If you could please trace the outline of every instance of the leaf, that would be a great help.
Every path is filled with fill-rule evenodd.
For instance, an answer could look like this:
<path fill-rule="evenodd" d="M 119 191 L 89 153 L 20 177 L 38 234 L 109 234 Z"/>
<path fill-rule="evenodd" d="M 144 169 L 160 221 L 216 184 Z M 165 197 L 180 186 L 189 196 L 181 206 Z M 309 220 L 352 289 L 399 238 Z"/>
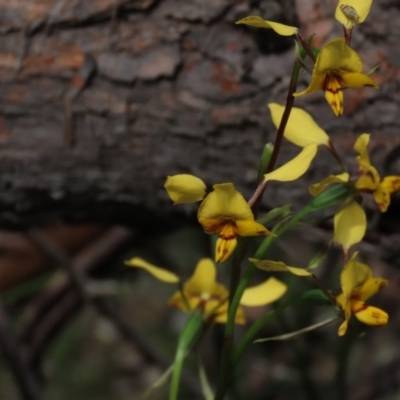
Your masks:
<path fill-rule="evenodd" d="M 273 272 L 289 272 L 295 275 L 300 276 L 312 276 L 312 274 L 303 268 L 294 267 L 288 266 L 282 262 L 278 261 L 266 260 L 259 260 L 251 258 L 248 260 L 252 262 L 256 265 L 256 267 L 262 270 Z"/>
<path fill-rule="evenodd" d="M 311 270 L 316 268 L 321 265 L 321 264 L 325 259 L 330 246 L 330 243 L 321 250 L 323 251 L 321 251 L 314 256 L 306 268 L 307 270 Z"/>
<path fill-rule="evenodd" d="M 178 400 L 178 394 L 179 390 L 180 378 L 184 361 L 191 348 L 191 347 L 201 328 L 203 321 L 202 313 L 198 310 L 191 314 L 188 320 L 179 337 L 178 344 L 174 360 L 172 378 L 170 387 L 169 400 Z"/>
<path fill-rule="evenodd" d="M 143 396 L 144 399 L 155 389 L 165 384 L 167 380 L 170 376 L 172 374 L 174 365 L 172 364 L 153 384 L 147 389 Z"/>
<path fill-rule="evenodd" d="M 270 341 L 281 341 L 290 340 L 294 339 L 303 334 L 309 332 L 316 330 L 320 328 L 328 325 L 333 322 L 339 318 L 339 316 L 335 316 L 333 317 L 328 319 L 309 326 L 305 328 L 285 334 L 284 334 L 277 336 L 266 338 L 258 339 L 253 342 L 256 343 L 260 343 Z"/>
<path fill-rule="evenodd" d="M 381 65 L 377 65 L 374 67 L 365 74 L 368 75 L 368 76 L 374 73 L 380 66 Z"/>
<path fill-rule="evenodd" d="M 214 395 L 208 380 L 207 377 L 204 367 L 199 359 L 199 376 L 203 395 L 205 400 L 212 400 L 214 399 Z"/>
<path fill-rule="evenodd" d="M 276 208 L 275 208 L 271 210 L 261 218 L 257 219 L 257 222 L 262 223 L 260 224 L 265 225 L 276 219 L 283 219 L 287 217 L 291 214 L 291 206 L 292 205 L 288 204 L 282 207 Z"/>
<path fill-rule="evenodd" d="M 312 289 L 300 294 L 302 295 L 298 298 L 298 302 L 304 304 L 320 306 L 331 306 L 332 302 L 321 289 Z"/>

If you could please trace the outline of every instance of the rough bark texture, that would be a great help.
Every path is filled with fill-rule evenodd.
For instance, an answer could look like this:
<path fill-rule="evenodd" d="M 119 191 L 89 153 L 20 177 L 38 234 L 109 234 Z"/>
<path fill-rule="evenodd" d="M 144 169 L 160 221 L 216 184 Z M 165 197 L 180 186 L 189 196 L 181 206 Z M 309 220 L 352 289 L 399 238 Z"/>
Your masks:
<path fill-rule="evenodd" d="M 233 25 L 235 20 L 250 14 L 300 26 L 305 36 L 317 31 L 315 42 L 317 46 L 341 33 L 341 26 L 332 18 L 336 0 L 286 0 L 282 1 L 218 0 L 56 0 L 0 0 L 0 188 L 1 221 L 10 223 L 9 210 L 20 215 L 36 213 L 41 209 L 108 204 L 144 205 L 149 210 L 170 211 L 171 206 L 162 188 L 166 175 L 184 172 L 197 174 L 209 183 L 231 181 L 248 195 L 254 187 L 258 160 L 264 142 L 273 140 L 275 133 L 266 108 L 267 102 L 284 102 L 293 56 L 293 40 L 279 37 L 271 32 Z M 400 142 L 398 112 L 400 69 L 399 31 L 400 11 L 397 1 L 376 0 L 366 23 L 356 29 L 353 39 L 354 48 L 363 56 L 366 71 L 379 63 L 380 68 L 374 76 L 382 89 L 350 90 L 345 92 L 345 117 L 335 118 L 322 96 L 322 92 L 301 98 L 296 104 L 305 107 L 330 134 L 340 152 L 354 164 L 352 146 L 357 134 L 367 131 L 373 134 L 373 159 L 389 173 L 400 172 L 395 163 Z M 331 172 L 338 172 L 333 160 L 327 163 L 326 153 L 322 151 L 311 172 L 301 181 L 269 190 L 266 205 L 273 206 L 287 202 L 300 204 L 308 196 L 304 187 Z M 286 142 L 279 164 L 299 151 Z"/>

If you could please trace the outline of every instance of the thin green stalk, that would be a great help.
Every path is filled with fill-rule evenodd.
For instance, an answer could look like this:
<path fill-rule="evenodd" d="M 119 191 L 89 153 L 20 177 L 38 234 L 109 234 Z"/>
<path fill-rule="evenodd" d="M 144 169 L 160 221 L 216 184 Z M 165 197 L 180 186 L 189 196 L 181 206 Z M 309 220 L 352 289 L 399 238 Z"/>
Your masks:
<path fill-rule="evenodd" d="M 173 367 L 173 371 L 171 381 L 169 396 L 169 400 L 178 400 L 178 396 L 180 380 L 183 365 L 184 361 L 192 346 L 200 330 L 203 323 L 203 319 L 200 312 L 193 312 L 190 316 L 187 322 L 180 335 L 176 352 Z"/>
<path fill-rule="evenodd" d="M 231 362 L 236 313 L 237 306 L 233 313 L 231 312 L 234 296 L 237 290 L 240 281 L 241 267 L 241 263 L 244 257 L 247 248 L 248 238 L 240 238 L 236 251 L 234 252 L 232 264 L 229 297 L 229 304 L 228 319 L 225 327 L 223 348 L 222 349 L 218 380 L 215 400 L 222 400 L 225 395 L 227 381 L 231 372 Z"/>
<path fill-rule="evenodd" d="M 241 357 L 246 349 L 253 341 L 255 336 L 262 327 L 271 320 L 279 313 L 288 307 L 296 303 L 298 299 L 292 300 L 286 302 L 257 319 L 253 324 L 248 330 L 240 342 L 234 354 L 232 362 L 232 368 L 236 367 Z"/>
<path fill-rule="evenodd" d="M 337 356 L 337 362 L 336 373 L 334 382 L 334 386 L 336 393 L 336 399 L 346 399 L 346 379 L 348 375 L 348 361 L 353 341 L 352 335 L 348 335 L 339 339 L 339 347 L 336 352 Z"/>
<path fill-rule="evenodd" d="M 251 262 L 245 274 L 239 283 L 230 302 L 228 314 L 228 321 L 225 327 L 225 335 L 229 342 L 225 342 L 223 347 L 221 367 L 220 374 L 218 381 L 217 393 L 214 400 L 223 400 L 225 393 L 227 382 L 234 368 L 231 362 L 232 341 L 235 315 L 244 291 L 248 285 L 250 279 L 256 267 Z M 273 232 L 275 236 L 269 236 L 265 238 L 253 257 L 260 260 L 264 255 L 267 249 L 273 244 L 276 239 L 282 235 L 288 230 L 295 226 L 309 213 L 332 206 L 343 200 L 348 194 L 348 189 L 342 185 L 329 189 L 315 198 L 307 205 L 297 213 L 288 221 L 280 225 Z"/>

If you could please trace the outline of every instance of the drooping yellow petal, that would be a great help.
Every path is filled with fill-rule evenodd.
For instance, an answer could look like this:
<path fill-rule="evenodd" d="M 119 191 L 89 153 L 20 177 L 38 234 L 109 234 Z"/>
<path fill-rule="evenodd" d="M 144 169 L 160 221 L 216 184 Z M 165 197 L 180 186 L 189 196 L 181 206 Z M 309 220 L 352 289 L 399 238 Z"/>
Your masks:
<path fill-rule="evenodd" d="M 235 249 L 237 244 L 237 240 L 236 237 L 231 237 L 227 238 L 219 237 L 216 242 L 215 261 L 218 263 L 222 263 L 226 261 L 231 255 Z"/>
<path fill-rule="evenodd" d="M 378 292 L 381 289 L 389 283 L 387 279 L 376 277 L 372 277 L 367 279 L 363 284 L 354 290 L 351 296 L 354 300 L 364 301 L 368 299 Z"/>
<path fill-rule="evenodd" d="M 372 0 L 339 0 L 335 13 L 335 18 L 348 29 L 352 27 L 357 24 L 364 22 L 367 17 L 369 13 L 372 2 Z"/>
<path fill-rule="evenodd" d="M 365 212 L 361 206 L 356 201 L 352 201 L 351 203 L 341 208 L 334 216 L 334 241 L 341 244 L 345 252 L 348 252 L 351 246 L 361 241 L 365 235 L 366 229 L 366 217 Z"/>
<path fill-rule="evenodd" d="M 372 277 L 372 273 L 370 268 L 366 265 L 355 260 L 359 252 L 355 252 L 350 259 L 346 264 L 341 273 L 340 279 L 341 281 L 341 285 L 344 297 L 347 301 L 351 296 L 355 289 L 363 284 Z"/>
<path fill-rule="evenodd" d="M 289 272 L 295 275 L 300 276 L 311 276 L 312 274 L 308 271 L 306 269 L 295 267 L 288 266 L 284 263 L 279 261 L 265 260 L 259 260 L 251 258 L 248 260 L 253 263 L 258 268 L 262 270 L 273 272 Z"/>
<path fill-rule="evenodd" d="M 349 180 L 349 174 L 346 172 L 343 173 L 338 175 L 332 175 L 324 179 L 320 182 L 312 185 L 309 187 L 309 191 L 311 195 L 316 196 L 323 192 L 327 187 L 334 183 L 340 183 L 344 184 L 348 182 Z"/>
<path fill-rule="evenodd" d="M 185 292 L 197 293 L 201 293 L 205 295 L 210 295 L 213 291 L 216 280 L 216 268 L 214 262 L 209 258 L 202 258 L 198 263 L 193 274 L 190 278 L 185 284 Z"/>
<path fill-rule="evenodd" d="M 340 326 L 338 330 L 338 335 L 340 336 L 344 336 L 347 330 L 348 324 L 348 319 L 345 319 Z"/>
<path fill-rule="evenodd" d="M 369 143 L 370 138 L 370 134 L 364 133 L 357 138 L 357 139 L 354 145 L 354 150 L 359 153 L 358 162 L 364 166 L 369 166 L 371 165 L 369 157 L 367 148 Z"/>
<path fill-rule="evenodd" d="M 205 196 L 207 192 L 206 186 L 202 180 L 192 175 L 186 174 L 179 174 L 181 175 L 168 176 L 166 182 L 164 186 L 169 196 L 174 203 L 174 204 L 191 203 L 196 202 L 202 200 Z"/>
<path fill-rule="evenodd" d="M 313 74 L 318 75 L 325 74 L 329 72 L 343 71 L 346 72 L 362 72 L 363 66 L 362 60 L 355 50 L 346 45 L 344 37 L 339 37 L 341 38 L 334 39 L 324 45 L 321 50 L 317 58 L 313 73 Z"/>
<path fill-rule="evenodd" d="M 240 304 L 244 306 L 250 306 L 248 307 L 265 305 L 275 301 L 282 297 L 286 293 L 287 287 L 284 283 L 273 277 L 270 278 L 257 286 L 248 288 L 245 290 L 241 299 Z"/>
<path fill-rule="evenodd" d="M 234 187 L 233 183 L 226 183 L 222 184 L 216 184 L 213 186 L 214 190 L 206 198 L 201 204 L 198 211 L 198 218 L 201 224 L 201 219 L 220 219 L 222 216 L 230 218 L 233 220 L 254 220 L 253 214 L 248 204 L 244 198 Z"/>
<path fill-rule="evenodd" d="M 238 220 L 240 221 L 236 221 L 237 233 L 241 236 L 250 236 L 267 235 L 271 235 L 272 233 L 266 228 L 261 224 L 255 221 L 248 220 L 244 221 Z"/>
<path fill-rule="evenodd" d="M 370 326 L 381 327 L 387 324 L 389 317 L 387 313 L 380 309 L 372 306 L 365 305 L 360 310 L 353 313 L 359 321 Z"/>
<path fill-rule="evenodd" d="M 274 30 L 278 34 L 282 36 L 291 36 L 297 34 L 299 28 L 290 26 L 275 22 L 265 20 L 258 16 L 248 16 L 236 22 L 236 24 L 243 24 L 252 26 L 260 28 L 266 28 Z"/>
<path fill-rule="evenodd" d="M 147 262 L 141 258 L 137 257 L 132 258 L 132 259 L 125 261 L 125 264 L 131 267 L 141 268 L 145 270 L 159 280 L 168 283 L 177 283 L 180 281 L 179 277 L 175 274 L 169 271 L 162 268 L 156 266 Z"/>
<path fill-rule="evenodd" d="M 325 131 L 319 127 L 310 114 L 300 108 L 293 107 L 284 133 L 285 138 L 296 145 L 302 147 L 304 147 L 311 143 L 316 143 L 319 145 L 323 145 L 328 146 L 329 142 L 329 138 Z M 285 107 L 275 103 L 268 104 L 271 114 L 272 120 L 276 128 L 278 128 L 280 124 Z"/>
<path fill-rule="evenodd" d="M 339 116 L 343 114 L 343 91 L 340 84 L 338 80 L 335 76 L 331 76 L 328 73 L 326 78 L 324 88 L 325 94 L 325 98 L 328 103 L 336 116 Z"/>
<path fill-rule="evenodd" d="M 264 181 L 276 180 L 277 181 L 292 181 L 297 179 L 303 175 L 308 169 L 317 152 L 318 145 L 315 143 L 311 143 L 302 149 L 302 150 L 298 155 L 288 162 L 275 170 L 269 173 L 264 175 Z"/>

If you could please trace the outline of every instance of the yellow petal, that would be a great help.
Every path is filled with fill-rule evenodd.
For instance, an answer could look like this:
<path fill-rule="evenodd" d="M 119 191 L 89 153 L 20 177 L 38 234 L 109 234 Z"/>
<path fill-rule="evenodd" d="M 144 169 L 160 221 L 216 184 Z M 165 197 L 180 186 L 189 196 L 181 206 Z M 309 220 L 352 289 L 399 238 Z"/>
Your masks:
<path fill-rule="evenodd" d="M 369 13 L 372 2 L 372 0 L 339 0 L 335 13 L 335 18 L 347 28 L 350 28 L 357 24 L 364 22 L 367 17 Z"/>
<path fill-rule="evenodd" d="M 334 183 L 341 183 L 346 184 L 349 180 L 349 174 L 346 172 L 343 173 L 338 175 L 332 175 L 322 180 L 321 182 L 311 185 L 309 189 L 310 194 L 314 196 L 316 196 L 323 192 L 328 186 Z"/>
<path fill-rule="evenodd" d="M 360 163 L 365 166 L 371 166 L 370 162 L 367 148 L 369 143 L 370 138 L 370 134 L 364 133 L 363 132 L 357 139 L 354 145 L 354 150 L 359 153 L 359 157 L 358 159 L 359 163 Z"/>
<path fill-rule="evenodd" d="M 352 201 L 350 204 L 343 207 L 334 215 L 334 241 L 341 244 L 345 252 L 349 250 L 351 246 L 361 241 L 365 235 L 366 229 L 366 216 L 363 209 L 356 201 Z"/>
<path fill-rule="evenodd" d="M 378 86 L 372 78 L 371 78 L 367 75 L 360 72 L 342 72 L 340 73 L 341 83 L 342 85 L 347 87 L 352 88 L 371 87 L 378 88 Z"/>
<path fill-rule="evenodd" d="M 359 321 L 370 326 L 381 327 L 387 324 L 389 317 L 387 313 L 380 309 L 375 307 L 365 305 L 365 308 L 362 309 L 354 314 Z"/>
<path fill-rule="evenodd" d="M 317 58 L 315 66 L 313 71 L 313 75 L 317 75 L 326 74 L 327 72 L 331 72 L 335 73 L 336 71 L 345 72 L 362 72 L 363 64 L 359 55 L 345 43 L 345 39 L 341 37 L 324 44 Z"/>
<path fill-rule="evenodd" d="M 206 198 L 201 204 L 198 211 L 198 218 L 201 224 L 201 219 L 213 219 L 217 220 L 223 217 L 229 218 L 233 220 L 254 220 L 253 214 L 248 204 L 241 194 L 235 189 L 233 183 L 225 183 L 223 184 L 216 184 L 213 186 L 214 190 Z"/>
<path fill-rule="evenodd" d="M 308 169 L 317 152 L 318 144 L 312 143 L 302 149 L 302 150 L 298 155 L 288 162 L 270 173 L 264 175 L 264 181 L 276 180 L 277 181 L 292 181 L 297 179 L 303 175 Z"/>
<path fill-rule="evenodd" d="M 222 263 L 226 261 L 231 255 L 235 249 L 237 244 L 237 239 L 235 238 L 230 238 L 226 239 L 221 237 L 219 237 L 216 242 L 215 261 L 218 263 Z"/>
<path fill-rule="evenodd" d="M 226 301 L 223 305 L 219 307 L 214 315 L 211 320 L 216 323 L 220 323 L 224 324 L 227 322 L 228 314 L 228 302 Z M 245 324 L 246 320 L 245 319 L 245 314 L 243 309 L 240 305 L 236 311 L 235 322 L 236 324 L 240 324 L 241 325 Z"/>
<path fill-rule="evenodd" d="M 297 34 L 299 28 L 290 26 L 275 22 L 265 20 L 258 16 L 248 16 L 236 22 L 236 24 L 243 24 L 261 28 L 266 28 L 274 30 L 278 34 L 284 36 L 291 36 Z"/>
<path fill-rule="evenodd" d="M 200 297 L 193 297 L 184 299 L 181 291 L 176 291 L 170 299 L 169 298 L 168 304 L 172 307 L 179 309 L 184 312 L 188 313 L 198 307 L 200 301 Z"/>
<path fill-rule="evenodd" d="M 384 178 L 378 185 L 377 190 L 373 193 L 374 199 L 378 205 L 381 212 L 386 212 L 388 207 L 390 204 L 390 195 L 400 190 L 400 176 L 389 176 Z"/>
<path fill-rule="evenodd" d="M 184 288 L 185 294 L 196 293 L 201 293 L 206 296 L 212 294 L 216 280 L 216 268 L 214 263 L 212 259 L 208 258 L 202 258 L 198 263 L 193 274 L 185 284 Z"/>
<path fill-rule="evenodd" d="M 125 264 L 132 267 L 142 268 L 159 280 L 168 283 L 178 283 L 180 279 L 177 275 L 167 270 L 161 268 L 149 263 L 142 259 L 137 257 L 132 258 L 132 259 L 125 261 Z"/>
<path fill-rule="evenodd" d="M 307 89 L 304 90 L 299 92 L 295 92 L 292 96 L 297 97 L 306 94 L 312 93 L 317 91 L 323 88 L 325 80 L 326 80 L 326 73 L 320 74 L 316 74 L 315 72 L 315 68 L 314 68 L 310 84 Z"/>
<path fill-rule="evenodd" d="M 390 194 L 388 191 L 382 190 L 382 188 L 378 183 L 378 187 L 373 193 L 373 195 L 374 199 L 378 206 L 381 212 L 386 212 L 390 204 L 391 199 Z M 359 187 L 358 182 L 357 183 L 356 187 L 358 188 Z"/>
<path fill-rule="evenodd" d="M 286 293 L 287 287 L 284 283 L 273 277 L 256 286 L 248 288 L 244 292 L 240 302 L 241 305 L 250 307 L 255 306 L 260 306 L 268 304 L 273 302 L 279 299 Z"/>
<path fill-rule="evenodd" d="M 247 220 L 248 221 L 236 221 L 237 231 L 238 235 L 243 236 L 252 236 L 267 235 L 271 235 L 272 233 L 266 228 L 261 224 L 255 221 L 251 221 Z"/>
<path fill-rule="evenodd" d="M 367 300 L 375 294 L 390 282 L 386 279 L 377 277 L 371 277 L 364 282 L 361 286 L 355 289 L 351 295 L 352 299 L 363 301 Z"/>
<path fill-rule="evenodd" d="M 343 114 L 343 92 L 341 86 L 336 77 L 327 75 L 324 87 L 325 93 L 325 98 L 328 103 L 336 116 L 339 116 Z"/>
<path fill-rule="evenodd" d="M 312 274 L 308 271 L 302 268 L 288 266 L 282 262 L 278 261 L 266 260 L 259 260 L 250 258 L 249 260 L 258 268 L 262 270 L 268 271 L 281 272 L 289 272 L 295 275 L 300 276 L 311 276 Z"/>
<path fill-rule="evenodd" d="M 343 294 L 338 295 L 336 298 L 337 303 L 343 311 L 344 313 L 344 320 L 342 324 L 340 326 L 338 332 L 338 336 L 342 336 L 346 333 L 348 325 L 348 321 L 349 321 L 351 316 L 351 312 L 350 299 L 347 297 L 342 293 Z"/>
<path fill-rule="evenodd" d="M 181 175 L 168 176 L 166 182 L 164 186 L 169 196 L 174 203 L 175 204 L 187 203 L 191 203 L 196 202 L 201 200 L 205 197 L 207 190 L 206 186 L 202 180 L 192 175 L 186 174 L 179 174 Z"/>
<path fill-rule="evenodd" d="M 284 134 L 285 138 L 296 145 L 302 147 L 304 147 L 311 143 L 315 143 L 328 146 L 329 142 L 329 138 L 325 131 L 321 129 L 311 116 L 311 115 L 302 109 L 294 107 L 292 108 Z M 270 110 L 273 122 L 276 128 L 278 128 L 280 124 L 285 107 L 275 103 L 270 103 L 268 106 Z"/>
<path fill-rule="evenodd" d="M 351 296 L 356 288 L 359 287 L 372 277 L 372 273 L 370 268 L 366 265 L 355 260 L 359 252 L 355 252 L 350 259 L 346 264 L 341 273 L 340 277 L 342 290 L 344 295 L 345 299 L 350 299 Z"/>
<path fill-rule="evenodd" d="M 360 169 L 364 174 L 360 176 L 357 180 L 355 184 L 356 188 L 361 191 L 373 192 L 377 190 L 378 190 L 379 187 L 380 177 L 377 171 L 374 167 L 370 166 L 369 165 L 368 171 Z"/>
<path fill-rule="evenodd" d="M 338 330 L 338 335 L 340 336 L 344 336 L 347 330 L 348 325 L 348 321 L 346 318 L 340 326 Z"/>
<path fill-rule="evenodd" d="M 392 194 L 400 190 L 400 176 L 388 176 L 383 178 L 380 185 L 382 188 L 382 190 L 386 191 L 390 194 Z"/>

